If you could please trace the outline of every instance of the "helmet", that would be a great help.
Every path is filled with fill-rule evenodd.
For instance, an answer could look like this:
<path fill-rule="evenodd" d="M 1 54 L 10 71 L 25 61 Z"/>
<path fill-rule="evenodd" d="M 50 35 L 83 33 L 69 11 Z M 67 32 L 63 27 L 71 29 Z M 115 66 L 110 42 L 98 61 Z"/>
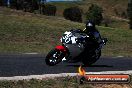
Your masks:
<path fill-rule="evenodd" d="M 87 31 L 91 31 L 95 29 L 95 23 L 93 21 L 89 20 L 88 20 L 86 24 L 86 29 Z"/>

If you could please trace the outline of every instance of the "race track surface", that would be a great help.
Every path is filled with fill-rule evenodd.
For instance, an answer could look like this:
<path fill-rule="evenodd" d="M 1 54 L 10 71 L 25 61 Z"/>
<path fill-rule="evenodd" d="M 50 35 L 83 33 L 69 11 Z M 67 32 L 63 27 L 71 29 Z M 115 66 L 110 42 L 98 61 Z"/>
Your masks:
<path fill-rule="evenodd" d="M 19 76 L 35 75 L 50 74 L 67 73 L 75 73 L 79 72 L 77 70 L 81 63 L 71 63 L 61 62 L 61 63 L 57 65 L 52 67 L 45 64 L 45 55 L 35 55 L 17 54 L 18 55 L 12 54 L 1 54 L 0 57 L 0 77 L 4 77 Z M 85 67 L 83 68 L 88 72 L 94 72 L 111 71 L 125 71 L 132 70 L 132 58 L 118 57 L 101 57 L 96 63 L 91 66 Z"/>

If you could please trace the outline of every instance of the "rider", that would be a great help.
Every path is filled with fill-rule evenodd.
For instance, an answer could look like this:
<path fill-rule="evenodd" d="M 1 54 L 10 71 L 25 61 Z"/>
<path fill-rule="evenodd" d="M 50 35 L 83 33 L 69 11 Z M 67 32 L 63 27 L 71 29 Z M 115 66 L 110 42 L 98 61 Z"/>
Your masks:
<path fill-rule="evenodd" d="M 92 20 L 88 20 L 86 24 L 86 29 L 85 27 L 84 32 L 92 37 L 95 42 L 96 43 L 98 44 L 96 45 L 100 45 L 102 43 L 102 39 L 100 34 L 98 30 L 96 29 L 95 24 Z"/>
<path fill-rule="evenodd" d="M 82 33 L 83 32 L 83 33 L 86 33 L 90 37 L 90 40 L 92 40 L 94 43 L 95 46 L 94 46 L 96 50 L 95 51 L 98 51 L 98 49 L 101 49 L 103 41 L 102 41 L 102 39 L 100 34 L 99 31 L 96 29 L 94 21 L 90 20 L 87 21 L 87 23 L 86 23 L 86 28 L 82 31 L 80 29 L 79 30 L 75 30 L 76 32 L 81 32 Z M 83 38 L 79 38 L 81 42 L 81 40 L 85 40 Z M 87 38 L 85 39 L 87 43 Z M 87 44 L 86 44 L 86 47 L 87 47 Z M 89 39 L 89 38 L 88 38 Z M 87 48 L 86 49 L 87 49 Z"/>
<path fill-rule="evenodd" d="M 90 20 L 88 20 L 86 24 L 86 27 L 83 31 L 79 29 L 75 30 L 70 30 L 72 31 L 80 33 L 84 33 L 88 35 L 90 38 L 91 39 L 90 40 L 94 42 L 94 45 L 95 51 L 99 51 L 97 50 L 102 48 L 102 45 L 104 41 L 103 42 L 100 34 L 98 30 L 96 29 L 94 21 Z M 89 39 L 89 38 L 85 38 L 80 37 L 79 39 L 78 37 L 78 42 L 85 40 L 87 42 L 87 39 Z M 86 43 L 86 47 L 88 47 L 90 46 L 87 46 L 87 43 Z M 86 49 L 87 49 L 88 48 L 86 48 Z"/>
<path fill-rule="evenodd" d="M 86 38 L 81 37 L 77 39 L 79 40 L 76 42 L 80 42 L 85 40 L 87 42 L 87 39 L 89 40 L 89 38 L 90 38 L 90 41 L 91 39 L 94 43 L 94 47 L 95 53 L 98 53 L 99 49 L 103 48 L 102 47 L 103 42 L 100 34 L 98 30 L 96 29 L 95 24 L 93 21 L 89 20 L 88 20 L 86 24 L 86 27 L 83 31 L 79 29 L 75 30 L 70 30 L 71 32 L 80 33 L 84 33 L 89 36 L 89 37 L 84 37 Z M 86 43 L 85 49 L 88 50 L 86 49 L 90 47 L 86 45 L 88 44 Z M 63 61 L 67 60 L 65 58 L 64 57 Z"/>

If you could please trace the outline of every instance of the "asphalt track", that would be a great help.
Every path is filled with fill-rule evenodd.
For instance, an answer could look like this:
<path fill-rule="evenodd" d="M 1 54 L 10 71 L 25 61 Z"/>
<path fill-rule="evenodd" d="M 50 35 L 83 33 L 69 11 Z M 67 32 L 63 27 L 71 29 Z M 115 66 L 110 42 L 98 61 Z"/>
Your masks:
<path fill-rule="evenodd" d="M 21 76 L 35 75 L 50 74 L 68 73 L 75 73 L 79 72 L 77 70 L 81 63 L 71 63 L 61 62 L 61 63 L 57 65 L 52 67 L 45 64 L 45 55 L 41 55 L 35 54 L 37 55 L 23 54 L 1 54 L 0 57 L 0 77 L 4 77 Z M 94 72 L 111 71 L 132 71 L 132 58 L 126 57 L 101 57 L 96 63 L 91 66 L 85 67 L 83 68 L 88 72 Z"/>

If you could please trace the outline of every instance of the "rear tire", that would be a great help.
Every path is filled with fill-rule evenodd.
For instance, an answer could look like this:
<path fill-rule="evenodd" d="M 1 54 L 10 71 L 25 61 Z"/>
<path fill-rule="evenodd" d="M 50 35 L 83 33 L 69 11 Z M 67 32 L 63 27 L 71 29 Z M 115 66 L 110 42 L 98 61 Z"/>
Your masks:
<path fill-rule="evenodd" d="M 47 55 L 45 61 L 47 65 L 52 66 L 53 66 L 57 64 L 62 61 L 63 56 L 64 57 L 63 53 L 59 50 L 56 49 L 52 49 Z"/>
<path fill-rule="evenodd" d="M 85 53 L 82 58 L 83 58 L 82 61 L 82 62 L 85 66 L 89 66 L 96 62 L 100 57 L 101 55 L 101 50 L 97 53 L 98 54 L 94 56 L 89 54 Z M 93 56 L 93 57 L 92 58 L 92 56 Z"/>

